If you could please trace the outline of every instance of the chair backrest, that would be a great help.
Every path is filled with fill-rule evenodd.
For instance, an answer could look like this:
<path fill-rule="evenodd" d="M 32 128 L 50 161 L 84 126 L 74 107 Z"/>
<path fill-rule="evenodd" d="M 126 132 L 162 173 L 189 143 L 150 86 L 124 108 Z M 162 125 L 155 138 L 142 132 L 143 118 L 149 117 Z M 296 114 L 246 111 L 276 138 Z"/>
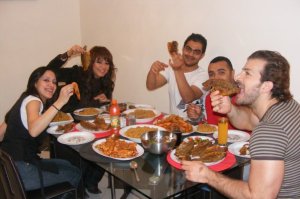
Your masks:
<path fill-rule="evenodd" d="M 21 179 L 18 172 L 13 160 L 12 159 L 7 153 L 0 149 L 0 198 L 3 199 L 26 199 L 26 196 Z"/>

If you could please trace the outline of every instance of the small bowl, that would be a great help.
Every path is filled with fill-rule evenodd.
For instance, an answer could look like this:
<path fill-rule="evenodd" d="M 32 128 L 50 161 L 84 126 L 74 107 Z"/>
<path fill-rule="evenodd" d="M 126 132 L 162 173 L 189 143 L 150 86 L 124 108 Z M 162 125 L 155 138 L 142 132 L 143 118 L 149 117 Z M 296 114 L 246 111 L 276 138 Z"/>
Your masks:
<path fill-rule="evenodd" d="M 160 130 L 156 130 L 158 131 L 153 131 L 145 132 L 141 137 L 141 142 L 144 148 L 151 153 L 156 154 L 162 154 L 169 151 L 170 150 L 174 148 L 177 139 L 177 135 L 174 133 L 166 131 Z"/>

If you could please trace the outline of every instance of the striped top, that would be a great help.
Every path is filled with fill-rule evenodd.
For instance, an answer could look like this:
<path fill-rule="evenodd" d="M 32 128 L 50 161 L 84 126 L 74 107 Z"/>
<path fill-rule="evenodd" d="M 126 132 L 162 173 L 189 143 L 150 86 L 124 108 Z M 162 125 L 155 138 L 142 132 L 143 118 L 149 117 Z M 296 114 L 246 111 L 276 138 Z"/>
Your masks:
<path fill-rule="evenodd" d="M 251 136 L 250 143 L 250 154 L 252 159 L 257 160 L 275 160 L 284 161 L 284 178 L 279 193 L 278 198 L 300 198 L 300 105 L 294 100 L 289 100 L 291 101 L 278 103 L 269 108 L 262 119 L 259 124 L 254 130 Z"/>

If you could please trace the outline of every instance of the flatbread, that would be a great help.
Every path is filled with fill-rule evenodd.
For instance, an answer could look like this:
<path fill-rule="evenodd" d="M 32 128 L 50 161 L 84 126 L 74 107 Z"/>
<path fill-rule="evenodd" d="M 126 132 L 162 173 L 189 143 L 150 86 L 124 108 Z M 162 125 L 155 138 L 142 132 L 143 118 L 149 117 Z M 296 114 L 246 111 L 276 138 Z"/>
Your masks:
<path fill-rule="evenodd" d="M 75 95 L 76 95 L 78 100 L 80 100 L 80 93 L 78 85 L 76 82 L 72 82 L 73 87 Z"/>
<path fill-rule="evenodd" d="M 212 92 L 218 90 L 219 90 L 221 95 L 226 96 L 230 96 L 236 94 L 240 92 L 240 89 L 236 83 L 229 82 L 225 80 L 219 79 L 210 79 L 206 81 L 203 84 L 205 90 L 209 90 Z"/>

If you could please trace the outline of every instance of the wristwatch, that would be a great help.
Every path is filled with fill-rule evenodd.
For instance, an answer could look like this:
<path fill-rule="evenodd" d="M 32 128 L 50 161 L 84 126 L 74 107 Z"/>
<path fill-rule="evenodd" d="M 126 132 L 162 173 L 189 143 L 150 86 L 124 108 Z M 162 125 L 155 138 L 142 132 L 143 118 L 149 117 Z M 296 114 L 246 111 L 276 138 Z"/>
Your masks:
<path fill-rule="evenodd" d="M 66 61 L 68 59 L 68 55 L 66 51 L 65 53 L 64 53 L 60 55 L 60 59 L 63 61 Z"/>

